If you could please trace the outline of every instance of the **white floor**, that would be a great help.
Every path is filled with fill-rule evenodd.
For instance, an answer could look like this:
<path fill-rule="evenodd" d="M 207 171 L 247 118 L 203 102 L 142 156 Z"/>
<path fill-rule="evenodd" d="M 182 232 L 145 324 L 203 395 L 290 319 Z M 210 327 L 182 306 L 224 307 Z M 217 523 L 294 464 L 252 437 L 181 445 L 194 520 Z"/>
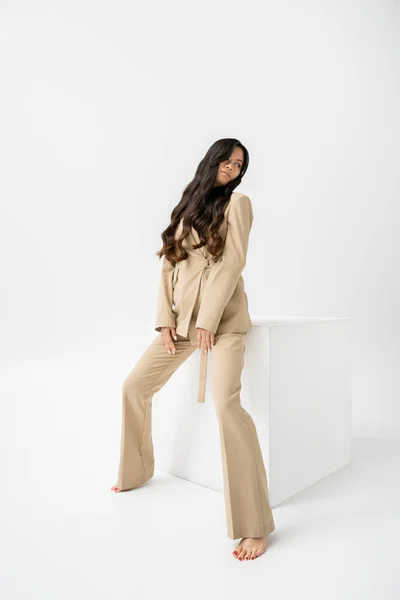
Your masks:
<path fill-rule="evenodd" d="M 226 537 L 224 500 L 221 493 L 157 471 L 154 478 L 137 490 L 116 494 L 109 489 L 115 483 L 119 448 L 120 406 L 110 411 L 110 399 L 126 370 L 123 365 L 99 387 L 99 368 L 85 369 L 86 379 L 77 381 L 76 372 L 65 369 L 53 379 L 53 366 L 47 372 L 36 366 L 24 368 L 24 378 L 16 377 L 17 371 L 8 368 L 1 390 L 0 443 L 2 478 L 0 537 L 0 596 L 2 600 L 99 600 L 126 596 L 136 600 L 162 598 L 186 599 L 215 598 L 221 599 L 268 598 L 276 600 L 294 598 L 322 600 L 398 600 L 400 596 L 400 517 L 400 440 L 353 440 L 353 463 L 273 509 L 276 525 L 267 552 L 257 560 L 240 562 L 230 554 L 237 543 Z"/>

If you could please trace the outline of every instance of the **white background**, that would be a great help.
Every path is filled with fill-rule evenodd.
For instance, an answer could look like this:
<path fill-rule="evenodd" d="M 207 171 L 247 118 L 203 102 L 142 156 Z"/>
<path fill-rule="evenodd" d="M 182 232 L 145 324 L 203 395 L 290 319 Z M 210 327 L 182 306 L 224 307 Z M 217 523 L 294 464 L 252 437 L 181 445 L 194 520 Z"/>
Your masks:
<path fill-rule="evenodd" d="M 239 189 L 251 197 L 255 218 L 244 277 L 251 313 L 279 316 L 342 316 L 354 319 L 354 378 L 353 419 L 355 436 L 400 436 L 399 380 L 399 139 L 400 133 L 399 102 L 400 36 L 399 3 L 386 1 L 296 2 L 161 2 L 151 3 L 89 1 L 1 2 L 0 187 L 0 240 L 1 262 L 0 295 L 0 349 L 3 366 L 58 357 L 126 357 L 128 352 L 140 354 L 139 333 L 152 337 L 160 268 L 155 252 L 161 247 L 160 233 L 208 147 L 219 137 L 238 137 L 250 151 L 250 167 Z"/>
<path fill-rule="evenodd" d="M 264 593 L 275 600 L 299 597 L 311 600 L 398 600 L 400 594 L 398 561 L 400 425 L 399 390 L 399 142 L 400 4 L 392 0 L 161 1 L 105 0 L 0 1 L 0 469 L 2 477 L 0 531 L 0 596 L 12 600 L 108 600 L 115 597 L 154 598 L 235 600 Z M 275 527 L 266 553 L 253 561 L 237 561 L 231 554 L 238 543 L 226 537 L 224 497 L 215 490 L 160 472 L 143 486 L 125 494 L 110 492 L 117 479 L 120 436 L 122 382 L 154 334 L 160 266 L 156 253 L 171 212 L 209 146 L 220 137 L 238 137 L 250 150 L 250 167 L 239 189 L 253 200 L 254 222 L 244 277 L 251 313 L 269 316 L 348 317 L 353 318 L 353 442 L 351 463 L 274 508 Z M 199 436 L 200 428 L 179 434 Z"/>

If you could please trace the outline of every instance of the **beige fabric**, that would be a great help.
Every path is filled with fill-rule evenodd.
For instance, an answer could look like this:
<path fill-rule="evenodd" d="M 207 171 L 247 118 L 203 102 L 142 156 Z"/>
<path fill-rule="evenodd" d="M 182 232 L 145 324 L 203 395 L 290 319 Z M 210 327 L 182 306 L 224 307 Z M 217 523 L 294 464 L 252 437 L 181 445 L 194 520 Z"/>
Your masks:
<path fill-rule="evenodd" d="M 216 334 L 230 333 L 244 334 L 251 328 L 252 324 L 248 309 L 248 301 L 243 278 L 241 274 L 245 266 L 246 262 L 250 231 L 253 223 L 253 212 L 250 198 L 244 194 L 233 192 L 225 210 L 224 220 L 219 231 L 225 242 L 223 254 L 219 261 L 215 263 L 205 247 L 193 249 L 192 245 L 200 241 L 196 231 L 193 227 L 191 233 L 184 241 L 183 245 L 188 254 L 187 259 L 173 264 L 163 257 L 159 288 L 155 331 L 161 331 L 161 327 L 176 327 L 177 334 L 186 337 L 190 334 L 191 339 L 197 335 L 196 328 L 204 328 Z M 201 353 L 198 402 L 204 402 L 204 398 L 207 370 L 207 354 Z M 174 236 L 177 238 L 182 230 L 182 219 Z"/>
<path fill-rule="evenodd" d="M 269 502 L 266 472 L 255 425 L 250 415 L 241 405 L 240 397 L 241 383 L 241 374 L 244 363 L 246 334 L 224 333 L 216 335 L 214 347 L 210 354 L 212 392 L 219 424 L 223 473 L 227 534 L 232 539 L 247 537 L 259 537 L 267 535 L 276 528 Z M 176 355 L 167 353 L 159 332 L 146 349 L 124 381 L 122 389 L 122 427 L 120 460 L 117 486 L 122 490 L 138 487 L 153 477 L 155 464 L 152 436 L 152 401 L 154 393 L 160 390 L 180 365 L 197 350 L 196 338 L 179 336 L 176 342 Z M 193 334 L 196 327 L 189 327 Z"/>

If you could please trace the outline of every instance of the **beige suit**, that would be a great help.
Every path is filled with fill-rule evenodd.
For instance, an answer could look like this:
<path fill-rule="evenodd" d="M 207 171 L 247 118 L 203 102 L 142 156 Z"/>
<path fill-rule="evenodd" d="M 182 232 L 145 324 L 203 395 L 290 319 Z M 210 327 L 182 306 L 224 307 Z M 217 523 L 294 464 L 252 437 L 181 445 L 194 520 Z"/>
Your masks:
<path fill-rule="evenodd" d="M 225 240 L 223 255 L 217 263 L 213 263 L 205 248 L 193 249 L 191 243 L 200 241 L 194 228 L 183 243 L 189 258 L 174 265 L 164 258 L 161 273 L 155 329 L 159 332 L 146 349 L 123 383 L 123 406 L 120 460 L 117 486 L 122 490 L 142 485 L 154 475 L 154 457 L 151 421 L 153 395 L 162 388 L 179 366 L 197 350 L 197 326 L 215 333 L 215 344 L 210 354 L 212 390 L 219 424 L 228 537 L 235 539 L 242 537 L 261 537 L 273 531 L 275 526 L 268 495 L 267 477 L 256 429 L 251 416 L 241 405 L 240 398 L 241 382 L 247 331 L 252 327 L 242 274 L 245 265 L 253 214 L 251 202 L 248 196 L 234 192 L 225 209 L 225 217 L 219 232 Z M 161 327 L 176 327 L 178 338 L 175 342 L 176 354 L 168 354 L 161 337 Z M 208 354 L 203 351 L 201 355 L 201 366 L 198 401 L 204 402 L 206 370 Z M 176 237 L 181 233 L 182 220 L 177 228 Z"/>

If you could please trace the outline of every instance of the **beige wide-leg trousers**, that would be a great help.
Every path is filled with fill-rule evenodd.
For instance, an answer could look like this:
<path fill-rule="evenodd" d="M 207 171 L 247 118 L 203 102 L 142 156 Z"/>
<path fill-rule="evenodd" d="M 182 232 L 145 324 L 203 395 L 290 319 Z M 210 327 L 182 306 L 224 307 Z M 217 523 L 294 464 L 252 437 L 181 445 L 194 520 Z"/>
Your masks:
<path fill-rule="evenodd" d="M 228 538 L 234 539 L 245 537 L 261 537 L 269 534 L 276 528 L 269 502 L 266 472 L 256 429 L 252 417 L 241 405 L 240 395 L 241 385 L 241 374 L 244 364 L 246 335 L 228 333 L 215 336 L 215 342 L 210 356 L 211 388 L 219 424 Z M 162 388 L 176 370 L 194 351 L 199 352 L 195 338 L 179 336 L 175 341 L 176 355 L 168 354 L 159 333 L 149 345 L 123 383 L 122 390 L 122 426 L 120 460 L 117 487 L 122 490 L 141 486 L 153 476 L 155 463 L 152 438 L 152 399 L 154 394 Z"/>

